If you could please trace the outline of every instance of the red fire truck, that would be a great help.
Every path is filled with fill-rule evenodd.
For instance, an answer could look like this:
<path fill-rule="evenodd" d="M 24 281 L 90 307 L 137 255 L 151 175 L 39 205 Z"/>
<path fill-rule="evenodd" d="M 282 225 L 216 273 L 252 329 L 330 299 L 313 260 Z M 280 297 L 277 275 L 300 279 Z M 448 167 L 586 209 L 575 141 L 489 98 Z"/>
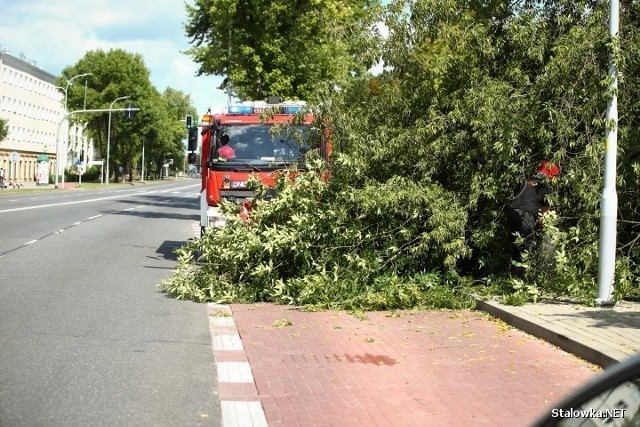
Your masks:
<path fill-rule="evenodd" d="M 221 107 L 214 111 L 208 111 L 202 118 L 202 124 L 189 130 L 189 159 L 192 164 L 196 156 L 198 129 L 201 137 L 201 169 L 200 218 L 201 232 L 211 225 L 222 226 L 226 221 L 219 208 L 222 200 L 244 203 L 256 195 L 246 184 L 250 176 L 258 177 L 262 182 L 271 187 L 275 184 L 273 174 L 284 170 L 296 163 L 299 169 L 304 163 L 304 156 L 310 147 L 306 142 L 311 138 L 313 115 L 308 113 L 304 102 L 284 101 L 270 98 L 267 102 L 253 101 Z M 288 124 L 279 127 L 274 129 L 275 124 Z M 282 132 L 273 132 L 281 128 Z"/>

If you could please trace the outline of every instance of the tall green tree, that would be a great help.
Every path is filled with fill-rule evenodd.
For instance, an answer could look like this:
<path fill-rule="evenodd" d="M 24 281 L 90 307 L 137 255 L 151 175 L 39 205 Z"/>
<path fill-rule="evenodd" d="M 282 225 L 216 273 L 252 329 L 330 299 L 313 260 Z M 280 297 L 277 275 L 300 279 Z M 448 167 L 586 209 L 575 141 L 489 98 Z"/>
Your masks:
<path fill-rule="evenodd" d="M 59 82 L 61 86 L 65 85 L 68 77 L 84 73 L 91 73 L 86 93 L 86 104 L 88 109 L 122 108 L 131 103 L 142 109 L 135 116 L 135 120 L 125 120 L 123 112 L 99 113 L 74 117 L 74 120 L 86 122 L 88 135 L 92 138 L 103 159 L 107 159 L 107 151 L 109 151 L 109 169 L 116 182 L 120 176 L 120 167 L 124 167 L 131 160 L 125 157 L 131 152 L 123 145 L 139 145 L 136 124 L 142 117 L 149 114 L 148 107 L 153 102 L 148 102 L 154 94 L 154 89 L 150 81 L 150 73 L 141 55 L 127 52 L 121 49 L 114 49 L 107 51 L 99 50 L 87 52 L 76 64 L 65 68 Z M 68 99 L 68 108 L 72 110 L 83 109 L 85 97 L 85 86 L 74 84 L 69 88 Z M 111 129 L 109 142 L 108 135 L 109 124 Z M 130 97 L 117 101 L 120 97 Z"/>
<path fill-rule="evenodd" d="M 262 99 L 269 96 L 296 97 L 310 99 L 319 88 L 327 85 L 342 84 L 352 76 L 362 74 L 376 62 L 375 41 L 372 35 L 376 34 L 375 24 L 381 11 L 378 0 L 334 0 L 282 2 L 271 0 L 197 0 L 193 6 L 187 5 L 188 21 L 185 26 L 186 34 L 191 37 L 193 46 L 188 52 L 199 66 L 199 74 L 212 74 L 226 77 L 224 88 L 242 99 Z"/>
<path fill-rule="evenodd" d="M 163 95 L 154 87 L 150 80 L 150 73 L 141 55 L 130 53 L 120 49 L 113 49 L 109 51 L 98 50 L 87 52 L 77 63 L 64 69 L 59 84 L 63 87 L 71 76 L 90 72 L 86 93 L 86 105 L 88 109 L 124 108 L 130 103 L 140 109 L 132 120 L 126 119 L 122 112 L 111 112 L 111 141 L 107 144 L 109 121 L 109 113 L 84 114 L 73 119 L 86 123 L 88 135 L 92 138 L 102 158 L 106 159 L 109 144 L 110 172 L 116 181 L 121 178 L 120 167 L 129 172 L 141 159 L 142 145 L 145 144 L 145 164 L 153 160 L 157 171 L 167 158 L 182 159 L 181 141 L 186 135 L 180 124 L 178 116 L 194 110 L 188 95 L 169 88 Z M 68 102 L 70 110 L 82 109 L 85 101 L 85 87 L 74 83 L 69 87 Z M 115 102 L 120 97 L 130 97 Z"/>
<path fill-rule="evenodd" d="M 158 95 L 155 105 L 156 110 L 152 116 L 154 121 L 144 123 L 142 131 L 145 142 L 145 163 L 149 164 L 145 168 L 155 174 L 159 174 L 163 164 L 169 159 L 175 159 L 171 170 L 179 170 L 183 169 L 186 149 L 185 144 L 187 133 L 185 128 L 184 119 L 187 114 L 195 115 L 196 110 L 189 95 L 172 88 L 167 88 L 163 93 Z"/>
<path fill-rule="evenodd" d="M 638 285 L 638 189 L 637 98 L 638 36 L 638 3 L 626 1 L 621 11 L 621 39 L 613 44 L 607 36 L 607 5 L 596 1 L 553 1 L 535 2 L 428 0 L 392 1 L 385 19 L 391 35 L 386 43 L 383 58 L 390 71 L 376 79 L 355 81 L 340 95 L 344 98 L 331 115 L 347 129 L 347 148 L 353 170 L 349 177 L 356 184 L 373 179 L 381 183 L 398 173 L 418 181 L 435 180 L 467 207 L 466 239 L 473 256 L 459 264 L 460 272 L 478 277 L 507 271 L 509 251 L 502 213 L 516 185 L 532 174 L 540 160 L 550 159 L 561 165 L 563 174 L 553 199 L 557 220 L 549 230 L 555 244 L 555 270 L 532 271 L 531 281 L 550 288 L 556 284 L 581 295 L 592 295 L 597 275 L 599 204 L 602 181 L 608 58 L 612 48 L 617 42 L 622 47 L 617 58 L 621 71 L 620 110 L 620 167 L 617 174 L 620 191 L 619 254 L 619 276 L 621 293 Z"/>
<path fill-rule="evenodd" d="M 198 114 L 196 109 L 194 106 L 190 95 L 178 90 L 169 87 L 162 93 L 162 97 L 167 107 L 169 116 L 178 120 L 184 120 L 187 114 L 194 116 Z"/>

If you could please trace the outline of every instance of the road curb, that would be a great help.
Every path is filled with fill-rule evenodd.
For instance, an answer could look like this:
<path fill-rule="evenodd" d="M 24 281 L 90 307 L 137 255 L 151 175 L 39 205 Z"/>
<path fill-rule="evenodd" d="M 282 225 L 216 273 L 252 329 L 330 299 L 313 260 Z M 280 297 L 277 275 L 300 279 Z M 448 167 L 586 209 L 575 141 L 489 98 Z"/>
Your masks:
<path fill-rule="evenodd" d="M 218 397 L 220 401 L 223 427 L 267 427 L 267 421 L 243 344 L 233 317 L 233 313 L 229 305 L 212 303 L 208 303 L 207 307 L 214 360 L 216 364 L 218 383 Z"/>

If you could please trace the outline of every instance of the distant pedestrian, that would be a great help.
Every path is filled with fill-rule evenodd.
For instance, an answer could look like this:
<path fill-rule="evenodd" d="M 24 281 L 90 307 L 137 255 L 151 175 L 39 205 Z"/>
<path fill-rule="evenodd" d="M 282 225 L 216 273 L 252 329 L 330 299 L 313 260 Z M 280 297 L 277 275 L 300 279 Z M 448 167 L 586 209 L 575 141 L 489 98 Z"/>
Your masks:
<path fill-rule="evenodd" d="M 4 177 L 5 173 L 3 168 L 0 168 L 0 188 L 3 189 L 4 189 Z"/>
<path fill-rule="evenodd" d="M 523 254 L 533 248 L 536 243 L 536 234 L 542 227 L 542 216 L 549 208 L 548 195 L 552 193 L 552 182 L 558 176 L 560 171 L 558 167 L 548 161 L 544 161 L 539 165 L 537 175 L 525 180 L 524 184 L 518 187 L 507 211 L 507 223 L 511 236 L 511 272 L 514 276 L 523 278 L 526 272 L 526 267 L 523 261 Z M 520 244 L 518 237 L 523 239 Z"/>

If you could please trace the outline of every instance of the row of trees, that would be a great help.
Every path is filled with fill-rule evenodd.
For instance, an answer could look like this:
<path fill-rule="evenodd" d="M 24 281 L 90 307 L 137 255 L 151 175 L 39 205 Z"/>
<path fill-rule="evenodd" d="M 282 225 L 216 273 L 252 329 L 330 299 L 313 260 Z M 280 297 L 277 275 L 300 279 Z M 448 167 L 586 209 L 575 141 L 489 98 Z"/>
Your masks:
<path fill-rule="evenodd" d="M 120 49 L 113 49 L 105 52 L 101 50 L 89 51 L 75 64 L 65 68 L 57 83 L 64 88 L 68 81 L 67 77 L 91 72 L 85 94 L 85 85 L 73 84 L 69 86 L 68 107 L 70 111 L 83 109 L 86 103 L 87 109 L 108 109 L 116 99 L 125 96 L 130 98 L 113 103 L 113 108 L 125 107 L 129 102 L 140 109 L 132 120 L 125 119 L 123 113 L 112 113 L 111 118 L 110 159 L 110 169 L 116 182 L 121 178 L 120 170 L 133 171 L 134 165 L 140 163 L 143 143 L 145 148 L 145 170 L 160 172 L 163 163 L 169 158 L 184 159 L 184 140 L 186 136 L 184 124 L 179 121 L 187 114 L 196 114 L 189 95 L 168 87 L 162 94 L 150 82 L 150 73 L 141 55 L 130 53 Z M 108 125 L 109 115 L 105 113 L 90 113 L 72 117 L 72 119 L 86 124 L 86 133 L 93 141 L 102 158 L 106 158 Z M 134 174 L 129 174 L 131 180 Z"/>
<path fill-rule="evenodd" d="M 607 2 L 592 0 L 393 0 L 384 8 L 375 2 L 301 1 L 284 11 L 265 0 L 199 0 L 189 11 L 188 33 L 195 37 L 194 58 L 202 64 L 202 72 L 228 73 L 228 83 L 236 94 L 257 97 L 269 92 L 311 97 L 321 126 L 330 123 L 336 148 L 329 191 L 301 189 L 294 195 L 266 206 L 254 224 L 213 232 L 185 250 L 175 277 L 164 286 L 179 296 L 203 299 L 269 299 L 297 303 L 353 302 L 355 295 L 379 295 L 376 309 L 413 303 L 416 298 L 397 298 L 398 291 L 428 282 L 433 289 L 433 276 L 449 287 L 462 284 L 498 285 L 493 291 L 511 293 L 513 302 L 537 297 L 542 292 L 568 295 L 594 301 L 598 264 L 598 235 L 605 141 L 609 57 L 613 53 L 619 68 L 618 232 L 616 282 L 617 297 L 640 292 L 640 188 L 640 96 L 640 2 L 621 0 L 619 39 L 609 39 Z M 508 276 L 509 248 L 504 212 L 515 190 L 543 159 L 550 159 L 562 168 L 541 248 L 532 254 L 526 282 Z M 334 33 L 328 38 L 301 31 L 293 44 L 261 31 L 270 26 L 239 25 L 238 17 L 253 7 L 268 9 L 267 16 L 287 16 L 281 22 L 325 22 L 350 31 Z M 242 261 L 241 274 L 235 275 L 217 261 L 226 252 Z M 359 72 L 377 59 L 383 60 L 387 70 L 376 76 Z M 246 234 L 247 245 L 236 246 L 228 233 Z M 382 40 L 374 22 L 384 22 L 390 35 Z M 228 38 L 247 41 L 235 49 L 225 50 Z M 304 252 L 293 259 L 285 246 L 293 244 Z M 307 50 L 328 52 L 310 63 Z M 310 71 L 317 67 L 330 73 L 325 80 Z M 213 65 L 209 48 L 223 53 Z M 291 68 L 300 72 L 294 80 L 283 74 Z M 271 58 L 286 55 L 285 66 Z M 257 248 L 274 255 L 266 260 Z M 200 254 L 200 263 L 190 258 L 193 252 Z"/>

